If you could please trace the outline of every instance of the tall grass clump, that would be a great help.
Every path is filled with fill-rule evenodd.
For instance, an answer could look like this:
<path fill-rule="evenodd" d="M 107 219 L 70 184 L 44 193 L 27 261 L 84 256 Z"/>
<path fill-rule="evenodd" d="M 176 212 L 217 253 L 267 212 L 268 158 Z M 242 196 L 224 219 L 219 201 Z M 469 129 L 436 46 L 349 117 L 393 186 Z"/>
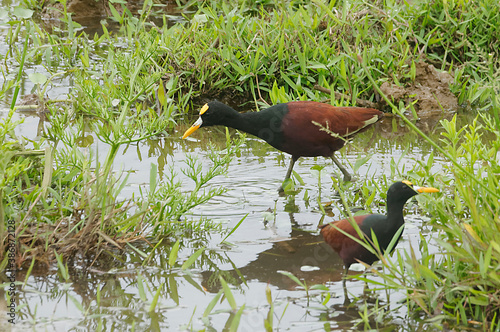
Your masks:
<path fill-rule="evenodd" d="M 379 77 L 389 70 L 399 72 L 404 60 L 395 62 L 394 58 L 404 51 L 401 46 L 393 49 L 377 44 L 369 37 L 378 21 L 369 15 L 353 16 L 358 9 L 346 4 L 344 15 L 338 17 L 332 13 L 332 7 L 317 3 L 301 6 L 275 5 L 270 8 L 257 7 L 249 15 L 248 5 L 234 6 L 212 1 L 198 7 L 198 11 L 187 24 L 163 29 L 162 46 L 163 57 L 158 60 L 160 66 L 178 74 L 183 85 L 196 96 L 252 98 L 256 101 L 265 98 L 274 85 L 281 86 L 296 99 L 319 99 L 321 94 L 315 89 L 315 85 L 343 92 L 354 104 L 357 97 L 372 99 L 369 83 L 356 61 L 355 54 L 361 49 L 366 50 L 378 70 L 373 72 Z"/>
<path fill-rule="evenodd" d="M 363 51 L 370 65 L 371 74 L 379 86 L 386 81 L 403 87 L 415 80 L 415 62 L 422 61 L 429 62 L 437 68 L 452 73 L 456 79 L 452 90 L 459 96 L 459 102 L 491 107 L 495 91 L 488 82 L 493 78 L 498 78 L 498 46 L 499 3 L 489 0 L 478 1 L 438 2 L 434 1 L 408 2 L 386 2 L 371 4 L 362 2 L 332 1 L 327 4 L 319 0 L 307 3 L 291 1 L 273 3 L 265 2 L 254 4 L 238 1 L 230 3 L 210 1 L 199 4 L 186 4 L 197 11 L 188 22 L 170 27 L 163 27 L 161 53 L 158 63 L 174 76 L 178 75 L 180 84 L 194 96 L 213 98 L 240 97 L 257 101 L 269 101 L 268 94 L 275 85 L 294 99 L 321 99 L 327 97 L 346 104 L 358 104 L 362 101 L 376 102 L 380 96 L 355 58 Z"/>
<path fill-rule="evenodd" d="M 12 9 L 6 13 L 10 20 L 9 40 L 10 52 L 5 55 L 7 67 L 2 67 L 3 78 L 2 95 L 11 97 L 9 116 L 1 121 L 0 148 L 3 156 L 0 171 L 1 178 L 0 187 L 2 225 L 15 222 L 18 267 L 32 260 L 50 265 L 56 257 L 72 258 L 93 263 L 106 250 L 121 250 L 136 241 L 154 240 L 180 232 L 185 226 L 178 221 L 192 208 L 223 192 L 223 188 L 210 188 L 209 182 L 215 176 L 223 174 L 239 145 L 229 141 L 226 153 L 211 153 L 212 164 L 202 169 L 200 162 L 191 156 L 187 159 L 184 173 L 196 183 L 192 191 L 182 190 L 180 176 L 174 172 L 162 174 L 163 182 L 157 181 L 156 174 L 151 176 L 150 190 L 141 195 L 124 198 L 122 191 L 128 184 L 130 173 L 128 169 L 116 170 L 116 157 L 123 151 L 138 144 L 170 135 L 179 115 L 189 99 L 189 94 L 181 94 L 175 77 L 168 78 L 154 60 L 158 55 L 159 33 L 146 20 L 151 1 L 145 1 L 143 10 L 144 16 L 136 17 L 125 11 L 121 21 L 121 32 L 111 33 L 104 28 L 104 33 L 91 39 L 81 31 L 68 14 L 62 22 L 67 25 L 65 31 L 50 33 L 29 19 L 34 12 L 27 10 Z M 14 135 L 14 130 L 20 123 L 12 120 L 13 115 L 19 108 L 21 79 L 27 75 L 35 87 L 36 105 L 29 105 L 40 114 L 39 138 L 30 142 Z M 47 99 L 47 93 L 60 77 L 70 77 L 74 85 L 67 95 L 57 100 Z M 27 69 L 35 62 L 45 63 L 42 71 L 34 74 Z M 199 231 L 213 226 L 205 220 L 193 231 Z M 7 257 L 2 249 L 0 259 L 5 265 Z M 1 229 L 2 240 L 6 239 L 5 229 Z M 7 74 L 13 71 L 18 75 Z"/>
<path fill-rule="evenodd" d="M 430 60 L 445 64 L 454 70 L 456 83 L 455 90 L 461 102 L 466 102 L 487 108 L 492 106 L 495 101 L 494 95 L 498 93 L 498 86 L 494 90 L 494 84 L 489 84 L 484 82 L 493 82 L 499 79 L 500 55 L 500 32 L 497 28 L 500 24 L 500 5 L 498 1 L 483 0 L 479 1 L 453 1 L 449 2 L 435 1 L 424 1 L 413 9 L 416 19 L 414 23 L 415 36 L 420 42 L 425 38 L 432 38 L 433 42 L 429 44 L 425 52 Z"/>

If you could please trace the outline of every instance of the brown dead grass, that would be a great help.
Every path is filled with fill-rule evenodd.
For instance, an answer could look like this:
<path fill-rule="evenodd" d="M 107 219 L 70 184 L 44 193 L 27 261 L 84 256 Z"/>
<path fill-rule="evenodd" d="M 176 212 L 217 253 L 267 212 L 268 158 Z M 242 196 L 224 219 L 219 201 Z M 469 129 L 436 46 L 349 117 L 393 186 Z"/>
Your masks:
<path fill-rule="evenodd" d="M 64 259 L 73 259 L 77 257 L 84 257 L 91 262 L 90 266 L 99 259 L 100 254 L 105 250 L 123 250 L 126 243 L 131 243 L 139 241 L 147 242 L 144 236 L 144 229 L 142 222 L 136 229 L 124 231 L 118 235 L 111 236 L 107 234 L 115 218 L 127 212 L 130 207 L 130 202 L 118 208 L 109 209 L 104 217 L 99 211 L 75 208 L 71 216 L 62 218 L 55 224 L 32 222 L 28 224 L 21 224 L 16 231 L 17 245 L 16 265 L 20 268 L 27 267 L 35 259 L 37 265 L 44 265 L 49 268 L 55 261 L 55 253 L 62 255 Z"/>

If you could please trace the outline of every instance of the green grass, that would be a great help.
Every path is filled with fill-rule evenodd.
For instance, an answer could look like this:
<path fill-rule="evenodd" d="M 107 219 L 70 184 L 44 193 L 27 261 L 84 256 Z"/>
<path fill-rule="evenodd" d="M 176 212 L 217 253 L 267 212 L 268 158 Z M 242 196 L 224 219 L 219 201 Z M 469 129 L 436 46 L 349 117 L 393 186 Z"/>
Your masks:
<path fill-rule="evenodd" d="M 186 158 L 184 174 L 195 187 L 186 194 L 176 172 L 169 171 L 158 181 L 156 166 L 152 166 L 149 190 L 130 200 L 118 199 L 128 181 L 128 173 L 117 173 L 113 167 L 118 151 L 143 141 L 171 135 L 175 125 L 187 114 L 194 112 L 201 100 L 217 98 L 243 105 L 247 109 L 297 99 L 325 100 L 338 105 L 356 105 L 359 100 L 377 101 L 381 96 L 377 89 L 384 81 L 404 86 L 415 80 L 415 62 L 423 60 L 454 75 L 452 90 L 462 103 L 480 110 L 476 121 L 458 127 L 455 119 L 440 122 L 441 139 L 432 141 L 435 148 L 426 161 L 417 161 L 414 169 L 404 170 L 396 163 L 391 164 L 392 178 L 365 179 L 361 190 L 350 195 L 349 185 L 339 184 L 346 193 L 346 205 L 377 203 L 374 190 L 382 197 L 393 178 L 405 178 L 437 187 L 442 191 L 436 198 L 420 197 L 422 213 L 432 216 L 433 236 L 445 253 L 431 254 L 424 239 L 419 247 L 387 260 L 385 272 L 379 274 L 387 287 L 406 291 L 408 311 L 424 315 L 431 323 L 499 330 L 500 276 L 499 131 L 500 3 L 491 0 L 467 1 L 370 2 L 357 1 L 277 1 L 186 2 L 185 6 L 196 11 L 184 23 L 158 27 L 150 24 L 148 15 L 153 9 L 151 1 L 144 1 L 143 16 L 134 17 L 129 11 L 111 13 L 121 29 L 113 32 L 104 27 L 103 35 L 89 36 L 64 12 L 62 29 L 49 31 L 31 20 L 33 12 L 21 6 L 0 8 L 0 18 L 8 30 L 5 39 L 8 50 L 0 56 L 0 95 L 10 107 L 8 115 L 0 120 L 0 234 L 4 239 L 6 220 L 16 220 L 23 260 L 35 257 L 41 262 L 57 263 L 62 277 L 66 279 L 68 266 L 64 259 L 82 253 L 99 256 L 99 248 L 123 249 L 147 236 L 175 243 L 183 234 L 221 227 L 207 220 L 185 224 L 179 222 L 192 208 L 222 193 L 225 189 L 209 187 L 212 177 L 224 174 L 242 139 L 227 142 L 225 153 L 211 152 L 209 168 L 204 170 L 195 157 Z M 13 132 L 20 123 L 13 120 L 23 81 L 27 78 L 33 85 L 41 108 L 47 115 L 40 140 L 28 142 Z M 65 100 L 44 99 L 62 77 L 74 83 Z M 100 163 L 91 147 L 95 138 L 107 147 L 107 157 Z M 430 172 L 433 156 L 449 160 L 449 165 L 438 174 Z M 228 327 L 236 329 L 244 305 L 230 302 L 235 313 Z M 389 106 L 386 110 L 401 115 L 410 105 Z M 424 136 L 409 120 L 405 121 L 412 135 Z M 223 292 L 229 302 L 231 291 L 227 284 Z M 155 310 L 158 292 L 148 309 Z M 29 68 L 36 66 L 44 69 L 34 74 Z M 38 2 L 26 1 L 35 11 Z M 414 257 L 417 250 L 423 254 L 420 261 Z M 171 265 L 175 266 L 177 257 L 172 252 Z M 2 268 L 7 263 L 2 249 Z M 269 316 L 266 330 L 274 323 Z"/>

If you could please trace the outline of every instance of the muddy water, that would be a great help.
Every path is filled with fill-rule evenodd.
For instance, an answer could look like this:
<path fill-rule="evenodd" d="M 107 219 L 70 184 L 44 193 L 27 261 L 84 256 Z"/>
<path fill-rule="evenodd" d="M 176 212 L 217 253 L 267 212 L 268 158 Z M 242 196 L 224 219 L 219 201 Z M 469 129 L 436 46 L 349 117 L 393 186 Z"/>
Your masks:
<path fill-rule="evenodd" d="M 343 270 L 340 258 L 322 242 L 316 228 L 322 216 L 316 201 L 333 201 L 339 204 L 338 197 L 332 187 L 331 174 L 340 178 L 341 174 L 328 158 L 302 158 L 293 169 L 305 180 L 296 195 L 280 196 L 276 193 L 288 166 L 288 157 L 257 139 L 248 136 L 238 157 L 230 164 L 228 175 L 215 178 L 209 186 L 228 188 L 228 192 L 196 208 L 186 217 L 185 223 L 207 218 L 222 223 L 224 228 L 232 228 L 246 215 L 244 222 L 227 240 L 228 244 L 220 244 L 224 235 L 219 232 L 210 233 L 199 239 L 183 239 L 186 246 L 179 254 L 181 262 L 202 245 L 207 247 L 206 253 L 190 272 L 167 268 L 170 245 L 159 246 L 152 260 L 143 266 L 144 258 L 131 250 L 117 257 L 124 263 L 114 269 L 102 262 L 89 271 L 71 269 L 68 282 L 61 281 L 54 268 L 49 275 L 31 275 L 18 302 L 27 306 L 20 309 L 20 322 L 17 326 L 60 331 L 72 329 L 96 329 L 100 323 L 108 330 L 120 331 L 134 327 L 138 330 L 199 330 L 207 327 L 219 331 L 230 326 L 234 314 L 226 301 L 218 302 L 211 314 L 203 319 L 203 313 L 220 290 L 219 273 L 231 285 L 238 308 L 245 304 L 238 331 L 258 331 L 264 329 L 264 321 L 270 310 L 266 297 L 266 286 L 271 289 L 274 308 L 274 327 L 289 331 L 334 330 L 358 329 L 359 311 L 363 309 L 364 301 L 354 301 L 353 307 L 345 307 L 341 278 Z M 194 154 L 205 164 L 209 163 L 207 148 L 209 142 L 214 143 L 217 150 L 225 147 L 225 132 L 219 128 L 199 130 L 187 140 L 179 139 L 187 125 L 183 125 L 170 137 L 155 141 L 144 142 L 119 153 L 114 168 L 130 171 L 129 185 L 123 192 L 123 199 L 138 194 L 140 185 L 147 188 L 151 163 L 157 164 L 161 173 L 171 167 L 179 171 L 187 154 Z M 347 165 L 368 154 L 372 156 L 369 162 L 359 169 L 356 176 L 379 179 L 385 176 L 392 178 L 391 162 L 396 163 L 399 171 L 410 170 L 417 160 L 425 161 L 431 148 L 407 131 L 398 120 L 387 118 L 373 129 L 359 135 L 352 144 L 343 149 L 340 160 Z M 407 227 L 397 250 L 407 250 L 410 244 L 417 249 L 422 233 L 429 242 L 434 230 L 426 224 L 426 217 L 418 216 L 416 200 L 407 203 Z M 377 322 L 382 326 L 403 330 L 417 330 L 420 323 L 408 318 L 405 309 L 392 313 L 387 321 Z M 370 310 L 388 303 L 397 308 L 401 294 L 384 292 L 371 294 Z M 319 284 L 327 286 L 332 298 L 323 304 L 327 292 L 309 290 L 309 295 L 291 279 L 279 273 L 280 269 L 291 272 L 309 286 Z M 29 114 L 18 114 L 26 120 L 17 133 L 35 140 L 39 119 Z M 350 279 L 347 284 L 350 299 L 363 296 L 364 283 Z M 327 172 L 320 185 L 311 171 L 313 165 L 325 165 Z M 150 314 L 148 308 L 158 288 L 161 288 L 157 310 Z M 326 221 L 341 217 L 341 213 L 335 204 Z M 437 119 L 420 122 L 420 126 L 433 130 Z M 434 172 L 439 172 L 444 162 L 435 156 Z M 99 158 L 105 158 L 106 146 L 98 144 Z M 267 211 L 275 211 L 274 219 L 266 221 Z M 193 185 L 185 178 L 185 190 L 189 191 Z M 376 212 L 383 212 L 384 207 L 370 207 Z M 371 320 L 373 329 L 378 323 Z M 146 254 L 152 249 L 144 247 Z M 430 249 L 438 252 L 438 246 Z"/>

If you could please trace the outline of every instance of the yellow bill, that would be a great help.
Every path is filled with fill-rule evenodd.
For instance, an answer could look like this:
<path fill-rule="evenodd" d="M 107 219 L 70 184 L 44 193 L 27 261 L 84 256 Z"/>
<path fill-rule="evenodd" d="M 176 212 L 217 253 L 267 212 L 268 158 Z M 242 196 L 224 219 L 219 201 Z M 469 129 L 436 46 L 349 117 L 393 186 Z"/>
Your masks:
<path fill-rule="evenodd" d="M 439 192 L 439 190 L 435 188 L 431 187 L 422 187 L 414 186 L 413 189 L 418 192 L 421 193 L 434 193 Z"/>
<path fill-rule="evenodd" d="M 184 139 L 191 135 L 194 132 L 201 126 L 203 122 L 201 117 L 199 117 L 197 121 L 183 134 L 182 139 Z"/>

